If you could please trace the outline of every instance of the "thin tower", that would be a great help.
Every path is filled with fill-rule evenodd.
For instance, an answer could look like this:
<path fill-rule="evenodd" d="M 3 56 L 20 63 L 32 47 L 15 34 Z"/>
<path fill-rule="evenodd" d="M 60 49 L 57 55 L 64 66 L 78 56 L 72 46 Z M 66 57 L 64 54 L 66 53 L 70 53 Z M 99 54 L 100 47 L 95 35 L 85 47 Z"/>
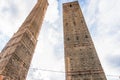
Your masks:
<path fill-rule="evenodd" d="M 93 43 L 89 32 L 80 8 L 78 1 L 74 1 L 76 2 L 64 3 L 63 6 L 63 17 L 64 33 L 64 42 L 65 58 L 66 74 L 66 80 L 106 80 L 106 78 L 100 62 L 98 57 Z"/>
<path fill-rule="evenodd" d="M 12 37 L 3 49 L 0 54 L 0 80 L 26 80 L 26 78 L 29 68 L 33 55 L 35 49 L 36 43 L 37 45 L 37 40 L 42 24 L 44 17 L 48 4 L 47 0 L 38 0 L 37 4 L 35 6 L 24 22 L 19 29 Z"/>

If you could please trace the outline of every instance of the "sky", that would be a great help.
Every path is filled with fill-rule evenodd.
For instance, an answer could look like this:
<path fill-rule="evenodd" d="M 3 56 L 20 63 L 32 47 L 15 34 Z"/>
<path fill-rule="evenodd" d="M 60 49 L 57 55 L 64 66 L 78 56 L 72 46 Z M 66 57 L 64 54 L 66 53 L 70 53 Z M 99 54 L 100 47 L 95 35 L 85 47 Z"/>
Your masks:
<path fill-rule="evenodd" d="M 89 30 L 90 32 L 97 52 L 103 68 L 106 74 L 108 80 L 120 80 L 119 75 L 120 77 L 120 36 L 120 7 L 120 0 L 78 0 L 80 5 Z M 27 80 L 65 80 L 65 76 L 64 71 L 65 71 L 64 64 L 64 57 L 63 32 L 62 11 L 62 3 L 74 1 L 77 1 L 75 0 L 48 0 L 49 4 L 43 23 L 38 40 L 38 42 L 33 58 L 29 72 L 27 78 Z M 5 45 L 12 36 L 18 29 L 22 24 L 27 16 L 35 5 L 37 1 L 38 0 L 0 0 L 0 51 L 2 50 Z M 52 72 L 54 71 L 59 71 L 57 72 Z"/>

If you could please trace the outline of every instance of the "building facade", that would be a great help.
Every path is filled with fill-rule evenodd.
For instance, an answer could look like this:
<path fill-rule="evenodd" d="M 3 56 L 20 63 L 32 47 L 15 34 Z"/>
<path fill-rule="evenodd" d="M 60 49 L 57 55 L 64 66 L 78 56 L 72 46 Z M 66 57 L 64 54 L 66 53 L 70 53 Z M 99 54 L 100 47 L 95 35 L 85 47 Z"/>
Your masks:
<path fill-rule="evenodd" d="M 65 62 L 66 76 L 66 80 L 106 80 L 106 77 L 102 67 L 100 61 L 98 57 L 92 40 L 86 24 L 81 10 L 79 5 L 78 1 L 74 1 L 76 2 L 64 3 L 63 6 L 63 17 L 64 35 L 64 42 L 65 58 Z"/>
<path fill-rule="evenodd" d="M 37 40 L 42 24 L 46 10 L 48 6 L 48 4 L 47 0 L 38 0 L 37 4 L 35 6 L 24 22 L 19 29 L 12 37 L 3 49 L 0 54 L 0 80 L 26 80 L 26 78 L 30 65 L 32 59 L 36 44 L 37 44 Z"/>

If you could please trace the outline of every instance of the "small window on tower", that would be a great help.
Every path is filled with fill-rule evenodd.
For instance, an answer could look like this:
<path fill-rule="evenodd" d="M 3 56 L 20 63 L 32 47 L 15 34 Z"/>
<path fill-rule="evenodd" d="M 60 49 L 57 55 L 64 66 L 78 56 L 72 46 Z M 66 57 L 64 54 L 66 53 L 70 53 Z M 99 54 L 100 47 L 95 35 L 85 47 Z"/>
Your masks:
<path fill-rule="evenodd" d="M 88 38 L 88 35 L 85 35 L 85 38 Z"/>
<path fill-rule="evenodd" d="M 68 26 L 68 23 L 66 23 L 66 26 Z"/>
<path fill-rule="evenodd" d="M 92 59 L 94 59 L 93 55 L 91 58 Z"/>
<path fill-rule="evenodd" d="M 76 22 L 74 20 L 73 24 L 76 25 Z"/>
<path fill-rule="evenodd" d="M 83 23 L 83 20 L 81 20 L 81 23 Z"/>
<path fill-rule="evenodd" d="M 72 7 L 71 3 L 70 6 L 71 7 Z"/>
<path fill-rule="evenodd" d="M 68 37 L 67 40 L 68 41 L 71 39 Z"/>
<path fill-rule="evenodd" d="M 79 38 L 80 37 L 76 36 L 76 40 L 79 40 Z"/>

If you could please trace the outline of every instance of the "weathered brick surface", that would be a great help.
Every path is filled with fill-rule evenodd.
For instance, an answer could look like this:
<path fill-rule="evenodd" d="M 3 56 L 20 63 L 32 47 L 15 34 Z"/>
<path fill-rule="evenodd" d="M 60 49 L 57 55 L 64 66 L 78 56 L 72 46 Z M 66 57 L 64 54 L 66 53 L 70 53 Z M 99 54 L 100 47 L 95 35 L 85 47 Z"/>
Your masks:
<path fill-rule="evenodd" d="M 0 80 L 26 80 L 26 78 L 29 68 L 32 58 L 35 48 L 35 47 L 37 43 L 37 38 L 39 34 L 40 29 L 42 24 L 46 9 L 47 9 L 48 4 L 47 0 L 39 0 L 29 15 L 26 19 L 25 21 L 19 29 L 13 36 L 9 41 L 1 52 L 0 55 Z"/>
<path fill-rule="evenodd" d="M 79 6 L 78 1 L 74 1 L 76 2 L 64 3 L 63 6 L 63 17 L 64 33 L 64 40 L 65 56 L 66 73 L 66 80 L 106 80 L 106 78 L 100 62 L 97 55 L 96 51 L 89 32 L 83 16 L 82 13 L 82 12 Z"/>

